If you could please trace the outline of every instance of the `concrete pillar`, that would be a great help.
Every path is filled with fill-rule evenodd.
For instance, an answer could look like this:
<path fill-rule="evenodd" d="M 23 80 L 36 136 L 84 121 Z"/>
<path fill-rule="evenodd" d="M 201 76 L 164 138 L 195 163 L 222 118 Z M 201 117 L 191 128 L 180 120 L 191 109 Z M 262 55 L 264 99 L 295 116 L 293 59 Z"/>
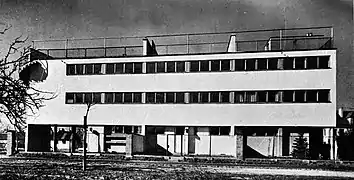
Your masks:
<path fill-rule="evenodd" d="M 7 147 L 6 145 L 7 153 L 5 154 L 9 155 L 7 156 L 14 155 L 15 151 L 16 143 L 15 139 L 16 139 L 15 133 L 17 132 L 13 131 L 8 131 L 7 134 Z"/>
<path fill-rule="evenodd" d="M 236 142 L 236 158 L 240 160 L 244 160 L 245 159 L 245 155 L 244 153 L 247 147 L 247 136 L 245 128 L 237 128 L 237 126 L 235 130 Z"/>
<path fill-rule="evenodd" d="M 337 160 L 337 150 L 338 148 L 336 140 L 337 132 L 335 128 L 331 128 L 330 131 L 330 150 L 331 148 L 330 153 L 330 159 L 333 160 Z"/>
<path fill-rule="evenodd" d="M 128 134 L 127 136 L 126 134 L 126 157 L 131 157 L 133 154 L 133 139 L 132 134 Z"/>
<path fill-rule="evenodd" d="M 194 154 L 195 152 L 195 127 L 189 127 L 188 132 L 188 154 Z"/>
<path fill-rule="evenodd" d="M 323 132 L 322 128 L 310 128 L 309 137 L 309 154 L 311 159 L 319 159 L 320 151 L 322 150 L 323 142 Z"/>

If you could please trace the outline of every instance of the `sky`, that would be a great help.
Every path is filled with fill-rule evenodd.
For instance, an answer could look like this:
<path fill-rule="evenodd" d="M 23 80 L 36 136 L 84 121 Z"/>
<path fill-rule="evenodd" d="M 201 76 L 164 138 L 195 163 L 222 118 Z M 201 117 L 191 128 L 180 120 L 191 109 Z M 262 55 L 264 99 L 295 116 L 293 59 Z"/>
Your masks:
<path fill-rule="evenodd" d="M 353 0 L 0 0 L 0 24 L 11 24 L 12 28 L 6 35 L 2 36 L 2 43 L 7 43 L 13 38 L 20 35 L 28 36 L 30 40 L 39 40 L 75 38 L 110 37 L 181 33 L 214 32 L 261 29 L 306 27 L 317 26 L 333 26 L 337 51 L 337 89 L 338 107 L 354 107 L 354 92 L 353 88 L 354 76 L 352 52 L 353 54 Z"/>

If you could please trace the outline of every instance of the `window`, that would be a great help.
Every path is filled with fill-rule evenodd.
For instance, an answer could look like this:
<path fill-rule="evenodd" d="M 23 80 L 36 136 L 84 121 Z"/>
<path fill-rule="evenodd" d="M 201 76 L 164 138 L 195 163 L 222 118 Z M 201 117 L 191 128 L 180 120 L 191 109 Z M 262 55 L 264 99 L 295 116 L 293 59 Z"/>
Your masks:
<path fill-rule="evenodd" d="M 192 103 L 198 103 L 199 102 L 198 99 L 198 93 L 196 92 L 190 92 L 189 95 L 190 95 L 189 102 Z"/>
<path fill-rule="evenodd" d="M 246 70 L 248 71 L 252 71 L 256 69 L 256 60 L 254 59 L 250 59 L 246 60 Z"/>
<path fill-rule="evenodd" d="M 166 103 L 174 103 L 174 93 L 172 92 L 167 92 L 166 95 Z"/>
<path fill-rule="evenodd" d="M 278 91 L 268 91 L 268 102 L 279 102 Z"/>
<path fill-rule="evenodd" d="M 330 95 L 329 90 L 319 90 L 318 93 L 318 102 L 330 102 Z"/>
<path fill-rule="evenodd" d="M 269 59 L 268 60 L 268 70 L 276 70 L 281 68 L 278 68 L 278 59 L 276 58 L 271 58 Z"/>
<path fill-rule="evenodd" d="M 127 134 L 132 134 L 133 127 L 131 126 L 124 126 L 124 133 Z"/>
<path fill-rule="evenodd" d="M 142 72 L 142 63 L 134 63 L 134 73 L 137 74 L 141 74 Z"/>
<path fill-rule="evenodd" d="M 93 64 L 85 64 L 85 74 L 93 74 Z"/>
<path fill-rule="evenodd" d="M 221 92 L 221 102 L 224 103 L 229 103 L 230 101 L 230 92 Z"/>
<path fill-rule="evenodd" d="M 209 130 L 210 135 L 229 135 L 230 133 L 230 127 L 226 126 L 223 126 L 219 127 L 210 127 Z"/>
<path fill-rule="evenodd" d="M 81 93 L 75 93 L 75 103 L 84 103 L 83 94 Z"/>
<path fill-rule="evenodd" d="M 283 59 L 283 62 L 284 70 L 292 70 L 294 66 L 293 67 L 294 58 L 287 58 Z"/>
<path fill-rule="evenodd" d="M 66 103 L 69 104 L 73 104 L 74 102 L 74 93 L 66 93 Z"/>
<path fill-rule="evenodd" d="M 305 58 L 303 57 L 296 57 L 295 60 L 295 69 L 305 69 Z"/>
<path fill-rule="evenodd" d="M 114 94 L 114 103 L 123 103 L 123 93 L 117 92 L 115 93 Z"/>
<path fill-rule="evenodd" d="M 256 92 L 250 91 L 248 92 L 246 92 L 245 101 L 245 102 L 252 103 L 256 102 L 257 101 L 256 96 Z"/>
<path fill-rule="evenodd" d="M 317 90 L 308 90 L 306 93 L 306 102 L 317 102 Z"/>
<path fill-rule="evenodd" d="M 84 96 L 84 102 L 87 103 L 92 103 L 92 93 L 85 93 Z"/>
<path fill-rule="evenodd" d="M 142 103 L 142 93 L 133 93 L 133 102 L 136 103 Z"/>
<path fill-rule="evenodd" d="M 305 102 L 305 91 L 301 90 L 297 90 L 299 91 L 295 91 L 295 102 L 301 103 Z"/>
<path fill-rule="evenodd" d="M 183 135 L 185 130 L 185 127 L 183 126 L 181 127 L 176 127 L 175 132 L 176 135 Z"/>
<path fill-rule="evenodd" d="M 132 74 L 134 71 L 133 67 L 133 63 L 125 63 L 125 73 L 130 74 Z"/>
<path fill-rule="evenodd" d="M 234 99 L 235 99 L 234 102 L 237 103 L 241 103 L 245 102 L 245 93 L 243 92 L 235 92 Z"/>
<path fill-rule="evenodd" d="M 164 93 L 160 92 L 156 93 L 156 103 L 164 103 Z"/>
<path fill-rule="evenodd" d="M 204 61 L 200 61 L 200 70 L 201 72 L 205 72 L 209 71 L 209 61 L 203 60 Z"/>
<path fill-rule="evenodd" d="M 154 93 L 148 92 L 150 93 L 146 93 L 146 103 L 155 103 L 155 93 Z"/>
<path fill-rule="evenodd" d="M 76 74 L 81 75 L 83 75 L 83 65 L 81 64 L 77 64 L 76 67 Z"/>
<path fill-rule="evenodd" d="M 329 56 L 320 56 L 319 59 L 319 68 L 322 69 L 328 69 L 329 67 Z"/>
<path fill-rule="evenodd" d="M 267 70 L 267 59 L 258 59 L 257 62 L 257 69 L 260 70 Z"/>
<path fill-rule="evenodd" d="M 176 95 L 176 103 L 183 103 L 185 102 L 184 98 L 185 100 L 184 96 L 184 93 L 182 92 L 177 92 Z"/>
<path fill-rule="evenodd" d="M 108 63 L 110 64 L 106 64 L 106 74 L 114 74 L 114 64 L 112 63 Z"/>
<path fill-rule="evenodd" d="M 283 97 L 283 102 L 293 102 L 294 98 L 294 91 L 290 90 L 287 90 L 283 92 L 284 96 Z"/>
<path fill-rule="evenodd" d="M 317 67 L 317 57 L 307 57 L 306 64 L 307 62 L 307 69 L 316 69 Z"/>
<path fill-rule="evenodd" d="M 211 61 L 211 71 L 213 72 L 220 71 L 220 60 L 215 60 Z"/>
<path fill-rule="evenodd" d="M 177 72 L 185 72 L 185 62 L 177 62 Z"/>
<path fill-rule="evenodd" d="M 157 62 L 157 72 L 160 73 L 164 73 L 165 71 L 165 62 Z"/>
<path fill-rule="evenodd" d="M 190 64 L 190 72 L 198 72 L 199 70 L 199 62 L 197 61 L 191 61 Z"/>
<path fill-rule="evenodd" d="M 133 96 L 132 98 L 133 93 L 131 93 L 125 92 L 124 95 L 124 101 L 123 99 L 124 103 L 132 103 L 133 101 Z"/>
<path fill-rule="evenodd" d="M 115 72 L 116 74 L 120 74 L 124 73 L 124 68 L 122 67 L 124 67 L 123 63 L 116 63 L 115 66 Z"/>
<path fill-rule="evenodd" d="M 167 72 L 175 72 L 175 62 L 167 62 Z"/>
<path fill-rule="evenodd" d="M 259 91 L 257 94 L 258 103 L 259 102 L 267 102 L 267 92 L 265 91 Z"/>
<path fill-rule="evenodd" d="M 245 69 L 245 60 L 235 60 L 235 70 L 238 71 L 244 71 Z"/>
<path fill-rule="evenodd" d="M 210 102 L 214 103 L 218 103 L 219 101 L 219 96 L 220 96 L 219 92 L 211 92 L 210 95 Z"/>
<path fill-rule="evenodd" d="M 136 134 L 140 134 L 142 130 L 141 127 L 142 126 L 133 126 L 133 133 Z"/>
<path fill-rule="evenodd" d="M 102 73 L 101 69 L 102 71 L 102 64 L 94 64 L 94 74 L 101 74 Z"/>
<path fill-rule="evenodd" d="M 203 103 L 208 103 L 209 101 L 209 93 L 207 92 L 201 92 L 200 95 L 200 102 Z"/>
<path fill-rule="evenodd" d="M 75 65 L 69 64 L 67 66 L 67 70 L 66 75 L 75 75 Z"/>
<path fill-rule="evenodd" d="M 97 103 L 95 104 L 101 103 L 101 93 L 93 93 L 93 103 Z"/>
<path fill-rule="evenodd" d="M 222 60 L 221 63 L 221 71 L 230 71 L 230 60 Z"/>
<path fill-rule="evenodd" d="M 113 93 L 105 93 L 105 103 L 109 104 L 113 103 Z"/>
<path fill-rule="evenodd" d="M 147 71 L 145 72 L 150 73 L 155 73 L 156 72 L 155 69 L 155 62 L 150 62 L 146 63 L 146 65 Z"/>

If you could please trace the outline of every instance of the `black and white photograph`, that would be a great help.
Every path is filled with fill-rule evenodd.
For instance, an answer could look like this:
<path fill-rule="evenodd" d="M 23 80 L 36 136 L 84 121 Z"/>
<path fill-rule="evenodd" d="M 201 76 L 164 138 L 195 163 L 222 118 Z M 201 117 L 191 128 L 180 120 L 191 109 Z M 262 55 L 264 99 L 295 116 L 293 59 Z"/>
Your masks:
<path fill-rule="evenodd" d="M 354 93 L 353 0 L 0 0 L 0 180 L 168 180 L 254 180 L 297 180 L 304 179 L 345 180 L 354 179 Z"/>

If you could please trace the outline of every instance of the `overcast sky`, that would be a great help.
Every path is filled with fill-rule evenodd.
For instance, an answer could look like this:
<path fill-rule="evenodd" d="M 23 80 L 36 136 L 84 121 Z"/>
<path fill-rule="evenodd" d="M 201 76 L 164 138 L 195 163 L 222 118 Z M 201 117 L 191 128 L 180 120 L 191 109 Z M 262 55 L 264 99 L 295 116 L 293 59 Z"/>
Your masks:
<path fill-rule="evenodd" d="M 354 106 L 354 91 L 351 85 L 354 80 L 353 61 L 351 57 L 353 50 L 353 5 L 352 0 L 87 0 L 86 0 L 0 0 L 0 22 L 14 26 L 4 38 L 3 43 L 20 34 L 28 35 L 31 40 L 102 37 L 142 35 L 176 33 L 186 33 L 228 31 L 254 29 L 284 28 L 284 21 L 288 27 L 334 26 L 335 44 L 338 49 L 338 72 L 337 89 L 339 106 Z"/>

